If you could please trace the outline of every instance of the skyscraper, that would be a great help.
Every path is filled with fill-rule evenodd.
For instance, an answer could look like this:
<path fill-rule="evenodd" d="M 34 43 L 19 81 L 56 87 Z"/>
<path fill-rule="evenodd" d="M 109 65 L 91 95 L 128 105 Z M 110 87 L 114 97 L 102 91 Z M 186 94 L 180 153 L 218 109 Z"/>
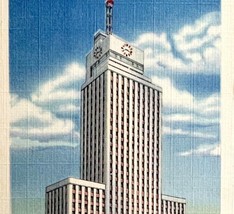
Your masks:
<path fill-rule="evenodd" d="M 124 209 L 127 213 L 133 211 L 142 213 L 151 212 L 158 210 L 160 206 L 161 196 L 161 122 L 161 88 L 154 85 L 151 80 L 144 76 L 144 52 L 125 41 L 112 34 L 108 35 L 102 32 L 98 32 L 94 37 L 94 49 L 88 54 L 86 62 L 86 80 L 82 87 L 82 92 L 81 151 L 81 171 L 82 179 L 106 184 L 106 213 L 124 213 Z"/>
<path fill-rule="evenodd" d="M 107 25 L 106 32 L 98 31 L 94 36 L 94 45 L 92 49 L 86 57 L 86 78 L 81 90 L 81 178 L 92 183 L 104 184 L 105 212 L 106 214 L 115 213 L 148 213 L 161 214 L 165 210 L 172 210 L 172 213 L 184 213 L 185 199 L 174 200 L 173 205 L 173 210 L 169 202 L 173 197 L 164 197 L 164 207 L 162 207 L 161 174 L 161 129 L 162 89 L 151 82 L 151 80 L 144 75 L 144 55 L 143 51 L 117 36 L 112 33 L 112 13 L 113 1 L 107 0 L 106 3 Z M 64 188 L 58 184 L 53 187 L 47 187 L 47 199 L 49 194 L 56 196 L 48 198 L 47 206 L 58 206 L 53 203 L 48 203 L 51 200 L 59 200 L 58 193 L 53 194 L 57 188 Z M 77 213 L 81 213 L 80 205 L 85 194 L 80 199 L 70 196 L 75 203 L 72 212 Z M 95 207 L 87 207 L 87 209 L 83 209 L 83 213 L 98 212 Z M 79 183 L 78 179 L 76 182 L 68 183 L 64 183 L 64 186 L 75 186 Z M 180 203 L 181 210 L 176 210 L 177 203 Z M 92 185 L 93 192 L 97 187 Z M 54 212 L 46 212 L 50 214 L 54 214 Z M 75 187 L 74 194 L 78 188 Z"/>

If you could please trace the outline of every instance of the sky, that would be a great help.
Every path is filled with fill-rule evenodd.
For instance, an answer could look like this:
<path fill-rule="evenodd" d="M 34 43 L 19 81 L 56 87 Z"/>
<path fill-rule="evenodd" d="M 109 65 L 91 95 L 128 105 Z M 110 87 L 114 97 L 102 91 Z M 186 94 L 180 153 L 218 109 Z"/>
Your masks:
<path fill-rule="evenodd" d="M 69 176 L 80 177 L 80 148 L 80 90 L 85 74 L 85 56 L 93 46 L 93 34 L 99 29 L 104 29 L 105 6 L 103 0 L 90 1 L 70 0 L 10 0 L 10 70 L 11 108 L 12 112 L 11 123 L 12 202 L 13 214 L 44 214 L 44 203 L 45 187 L 50 184 Z M 163 88 L 163 132 L 162 147 L 163 193 L 183 197 L 187 199 L 187 214 L 218 214 L 220 206 L 220 139 L 219 128 L 220 106 L 220 0 L 182 0 L 178 1 L 166 0 L 124 0 L 116 0 L 114 8 L 114 20 L 113 30 L 115 34 L 144 50 L 145 56 L 145 75 L 151 78 L 153 82 Z"/>

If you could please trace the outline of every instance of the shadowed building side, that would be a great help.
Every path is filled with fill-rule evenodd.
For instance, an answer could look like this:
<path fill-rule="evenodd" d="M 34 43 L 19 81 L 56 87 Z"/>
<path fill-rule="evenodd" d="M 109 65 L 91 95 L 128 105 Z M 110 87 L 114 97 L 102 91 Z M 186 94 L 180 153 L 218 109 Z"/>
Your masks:
<path fill-rule="evenodd" d="M 0 0 L 0 49 L 1 53 L 0 54 L 0 214 L 10 214 L 11 210 L 10 205 L 11 205 L 10 182 L 10 141 L 9 132 L 10 112 L 10 108 L 9 101 L 10 103 L 9 86 L 9 15 L 8 8 L 9 4 L 8 0 Z"/>

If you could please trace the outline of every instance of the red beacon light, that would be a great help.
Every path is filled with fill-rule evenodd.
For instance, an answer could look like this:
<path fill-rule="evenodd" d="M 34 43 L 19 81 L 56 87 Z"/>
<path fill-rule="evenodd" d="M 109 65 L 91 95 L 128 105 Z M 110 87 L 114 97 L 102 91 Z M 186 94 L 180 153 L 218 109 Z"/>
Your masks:
<path fill-rule="evenodd" d="M 106 6 L 111 7 L 113 7 L 114 3 L 114 0 L 106 0 Z"/>

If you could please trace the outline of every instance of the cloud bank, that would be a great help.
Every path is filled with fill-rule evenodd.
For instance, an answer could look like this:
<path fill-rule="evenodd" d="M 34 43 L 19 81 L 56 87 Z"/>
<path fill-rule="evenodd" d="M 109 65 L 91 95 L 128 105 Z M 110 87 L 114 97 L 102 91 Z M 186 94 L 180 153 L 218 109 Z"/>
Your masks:
<path fill-rule="evenodd" d="M 56 78 L 47 81 L 40 86 L 39 91 L 32 94 L 31 99 L 20 98 L 17 94 L 12 94 L 11 99 L 11 128 L 12 146 L 15 147 L 20 148 L 36 146 L 42 146 L 46 147 L 51 146 L 75 146 L 79 141 L 79 132 L 76 118 L 79 113 L 80 87 L 80 81 L 84 80 L 85 71 L 84 67 L 77 63 L 72 63 L 66 67 L 64 71 L 59 74 Z"/>
<path fill-rule="evenodd" d="M 39 86 L 38 90 L 33 93 L 29 99 L 20 98 L 17 94 L 12 94 L 12 110 L 11 135 L 14 147 L 26 146 L 53 146 L 60 145 L 75 146 L 79 140 L 79 124 L 77 124 L 80 108 L 80 88 L 85 76 L 85 67 L 78 63 L 71 63 L 55 77 L 46 81 Z M 134 43 L 145 51 L 145 61 L 147 70 L 171 70 L 182 74 L 189 73 L 216 74 L 219 72 L 220 38 L 220 17 L 219 13 L 214 12 L 204 15 L 193 23 L 182 28 L 169 37 L 166 33 L 156 34 L 151 32 L 140 35 Z M 216 148 L 206 142 L 214 141 L 218 143 L 219 110 L 220 112 L 219 94 L 214 93 L 207 97 L 196 97 L 191 92 L 176 88 L 170 77 L 159 77 L 153 72 L 151 78 L 154 84 L 161 86 L 163 89 L 163 107 L 164 111 L 163 120 L 163 134 L 167 136 L 190 137 L 205 140 L 204 146 L 192 151 L 187 151 L 179 155 L 186 156 L 194 154 L 215 154 Z M 195 129 L 192 131 L 187 128 L 192 125 Z M 214 129 L 205 129 L 210 126 L 214 126 Z M 196 128 L 200 126 L 204 128 Z"/>
<path fill-rule="evenodd" d="M 167 122 L 192 122 L 198 124 L 208 125 L 212 124 L 216 124 L 219 122 L 220 100 L 220 95 L 216 93 L 204 98 L 196 97 L 188 91 L 182 90 L 177 89 L 172 82 L 170 78 L 160 78 L 155 75 L 152 79 L 153 83 L 162 87 L 163 91 L 163 106 L 166 108 L 171 110 L 170 115 L 165 115 L 163 120 Z"/>
<path fill-rule="evenodd" d="M 220 67 L 220 40 L 221 42 L 220 33 L 220 12 L 211 12 L 203 16 L 195 22 L 185 26 L 172 35 L 168 35 L 165 33 L 158 34 L 151 32 L 140 35 L 133 43 L 145 51 L 145 57 L 146 69 L 160 71 L 169 70 L 181 73 L 192 73 L 215 74 L 219 73 Z"/>
<path fill-rule="evenodd" d="M 44 108 L 49 107 L 48 111 L 51 111 L 56 114 L 57 113 L 65 113 L 71 110 L 73 111 L 79 110 L 78 106 L 77 106 L 80 99 L 80 81 L 84 80 L 85 74 L 85 70 L 84 66 L 78 63 L 71 63 L 64 68 L 66 69 L 53 79 L 51 79 L 42 84 L 39 89 L 36 93 L 32 94 L 31 98 L 32 102 L 39 106 L 43 106 Z"/>

